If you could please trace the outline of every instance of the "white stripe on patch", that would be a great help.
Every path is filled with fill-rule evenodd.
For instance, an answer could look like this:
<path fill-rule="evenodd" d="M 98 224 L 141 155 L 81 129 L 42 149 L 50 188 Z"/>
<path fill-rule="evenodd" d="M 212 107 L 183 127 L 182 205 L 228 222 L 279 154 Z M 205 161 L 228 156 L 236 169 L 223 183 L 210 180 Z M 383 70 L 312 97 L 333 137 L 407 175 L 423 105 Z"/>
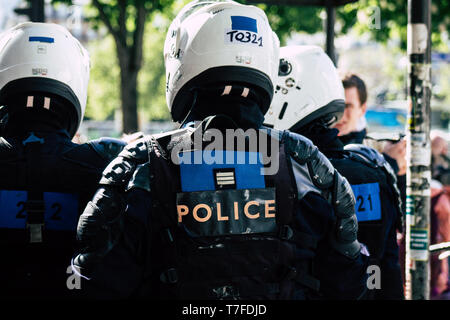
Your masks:
<path fill-rule="evenodd" d="M 50 98 L 46 97 L 44 99 L 44 108 L 49 109 L 50 107 Z"/>
<path fill-rule="evenodd" d="M 33 107 L 34 97 L 35 96 L 28 96 L 27 99 L 27 103 L 26 107 Z"/>
<path fill-rule="evenodd" d="M 217 181 L 234 181 L 234 177 L 229 177 L 223 178 L 217 177 Z"/>
<path fill-rule="evenodd" d="M 234 176 L 233 172 L 217 172 L 216 175 L 218 177 L 232 177 Z"/>
<path fill-rule="evenodd" d="M 232 86 L 225 86 L 223 93 L 222 92 L 221 96 L 226 95 L 227 95 L 231 92 L 232 88 Z"/>
<path fill-rule="evenodd" d="M 235 179 L 234 172 L 216 172 L 215 175 L 215 177 L 217 185 L 233 185 L 236 183 Z"/>

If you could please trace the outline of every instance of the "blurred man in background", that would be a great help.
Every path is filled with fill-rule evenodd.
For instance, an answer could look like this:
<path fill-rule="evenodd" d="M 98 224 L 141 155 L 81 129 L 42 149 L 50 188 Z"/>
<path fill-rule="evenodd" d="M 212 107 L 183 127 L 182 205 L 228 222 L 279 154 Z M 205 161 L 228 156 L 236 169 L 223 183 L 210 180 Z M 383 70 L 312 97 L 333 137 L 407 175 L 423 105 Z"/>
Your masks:
<path fill-rule="evenodd" d="M 358 76 L 352 74 L 347 76 L 342 80 L 345 91 L 345 110 L 340 120 L 336 123 L 334 127 L 339 130 L 339 136 L 344 145 L 352 143 L 362 143 L 367 133 L 365 117 L 367 109 L 367 92 L 365 84 Z"/>
<path fill-rule="evenodd" d="M 340 121 L 334 127 L 339 130 L 339 138 L 345 145 L 354 143 L 359 144 L 364 142 L 367 132 L 365 116 L 367 109 L 367 100 L 368 96 L 366 86 L 363 80 L 355 74 L 349 74 L 342 80 L 345 91 L 345 101 L 346 107 L 343 115 Z M 406 175 L 406 140 L 402 140 L 397 143 L 388 143 L 381 151 L 391 166 L 398 176 Z"/>

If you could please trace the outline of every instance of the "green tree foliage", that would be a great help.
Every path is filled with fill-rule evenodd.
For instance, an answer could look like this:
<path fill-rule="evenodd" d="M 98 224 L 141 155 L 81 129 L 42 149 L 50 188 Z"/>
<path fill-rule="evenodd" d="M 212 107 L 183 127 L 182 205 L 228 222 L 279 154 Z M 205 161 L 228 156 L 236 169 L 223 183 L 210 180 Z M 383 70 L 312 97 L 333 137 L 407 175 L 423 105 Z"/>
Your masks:
<path fill-rule="evenodd" d="M 165 84 L 164 65 L 162 53 L 164 40 L 168 25 L 177 13 L 189 0 L 144 1 L 134 0 L 93 0 L 91 5 L 85 8 L 93 27 L 100 28 L 108 24 L 101 19 L 100 11 L 92 4 L 96 2 L 101 4 L 112 28 L 107 28 L 109 35 L 103 39 L 96 40 L 88 44 L 92 62 L 91 77 L 87 111 L 87 115 L 96 119 L 112 118 L 114 114 L 123 104 L 120 93 L 121 67 L 117 52 L 117 38 L 110 30 L 124 30 L 120 23 L 119 3 L 125 3 L 128 7 L 128 18 L 125 25 L 127 36 L 125 42 L 131 49 L 134 40 L 132 31 L 136 28 L 135 18 L 136 10 L 132 7 L 139 3 L 145 3 L 147 12 L 145 28 L 143 33 L 142 50 L 142 60 L 137 78 L 137 102 L 140 122 L 149 120 L 170 118 L 165 101 Z M 397 39 L 396 49 L 406 49 L 407 0 L 360 0 L 357 2 L 338 7 L 336 29 L 337 35 L 347 34 L 350 30 L 357 34 L 370 34 L 374 40 L 387 44 L 390 39 Z M 283 46 L 292 33 L 299 31 L 314 33 L 323 31 L 325 12 L 324 8 L 308 6 L 304 7 L 278 6 L 261 3 L 257 5 L 265 10 L 274 31 L 278 34 Z M 432 6 L 433 47 L 438 50 L 445 52 L 448 48 L 442 38 L 443 31 L 450 31 L 450 0 L 433 1 Z M 395 91 L 401 92 L 404 85 L 404 73 L 398 70 L 396 63 L 388 66 L 391 71 L 398 71 L 395 77 L 398 84 Z M 374 18 L 379 13 L 380 25 L 376 27 Z M 64 2 L 70 4 L 72 0 L 54 0 L 54 2 Z"/>
<path fill-rule="evenodd" d="M 407 22 L 407 0 L 359 0 L 359 1 L 342 6 L 337 9 L 336 18 L 337 19 L 336 28 L 337 35 L 342 34 L 346 34 L 352 28 L 360 34 L 366 33 L 370 33 L 373 38 L 380 42 L 385 43 L 390 39 L 400 39 L 401 48 L 406 50 Z M 323 24 L 320 18 L 325 18 L 324 8 L 308 6 L 280 6 L 260 4 L 261 8 L 265 9 L 272 24 L 273 29 L 278 35 L 283 43 L 289 35 L 296 31 L 303 31 L 309 33 L 313 33 L 323 31 Z M 450 32 L 450 0 L 440 0 L 438 1 L 432 1 L 432 34 L 433 46 L 442 50 L 448 50 L 445 41 L 442 37 L 444 31 Z M 376 24 L 376 17 L 379 13 L 379 25 Z M 250 2 L 255 2 L 258 0 L 253 0 Z"/>
<path fill-rule="evenodd" d="M 143 64 L 144 50 L 144 37 L 146 22 L 150 20 L 150 17 L 159 12 L 166 12 L 171 6 L 173 0 L 91 0 L 92 14 L 89 18 L 97 26 L 101 25 L 105 26 L 112 37 L 114 41 L 117 60 L 120 70 L 120 94 L 122 114 L 122 121 L 123 131 L 127 133 L 139 130 L 138 119 L 138 89 L 139 87 L 138 76 Z M 71 5 L 72 0 L 54 0 L 54 2 L 63 2 Z"/>
<path fill-rule="evenodd" d="M 93 119 L 98 120 L 112 119 L 114 116 L 114 111 L 120 109 L 120 69 L 117 61 L 117 57 L 113 54 L 114 50 L 114 41 L 111 35 L 107 37 L 89 42 L 87 48 L 90 54 L 91 63 L 90 78 L 88 89 L 88 97 L 86 109 L 86 116 Z"/>
<path fill-rule="evenodd" d="M 321 9 L 316 7 L 304 7 L 300 10 L 298 7 L 266 5 L 259 5 L 267 14 L 270 24 L 279 37 L 282 45 L 284 45 L 288 37 L 293 33 L 297 31 L 301 31 L 312 34 L 318 31 L 322 30 L 323 22 L 320 17 Z"/>
<path fill-rule="evenodd" d="M 144 55 L 142 68 L 139 75 L 138 88 L 138 101 L 139 119 L 142 121 L 169 119 L 170 117 L 166 104 L 165 95 L 165 74 L 164 63 L 162 54 L 166 30 L 168 23 L 168 19 L 159 15 L 155 22 L 147 24 L 144 36 Z M 86 112 L 86 116 L 90 117 L 97 120 L 112 119 L 115 115 L 115 111 L 120 109 L 120 70 L 117 58 L 113 53 L 115 49 L 114 45 L 114 41 L 111 35 L 108 35 L 104 38 L 89 42 L 88 47 L 91 59 L 91 73 L 88 96 L 88 102 Z"/>
<path fill-rule="evenodd" d="M 159 15 L 158 18 L 153 20 L 153 23 L 148 25 L 144 37 L 144 61 L 139 80 L 139 104 L 141 112 L 141 119 L 145 121 L 150 120 L 170 119 L 169 111 L 167 107 L 165 95 L 165 71 L 163 55 L 163 47 L 167 29 L 170 23 L 170 19 L 166 16 Z"/>

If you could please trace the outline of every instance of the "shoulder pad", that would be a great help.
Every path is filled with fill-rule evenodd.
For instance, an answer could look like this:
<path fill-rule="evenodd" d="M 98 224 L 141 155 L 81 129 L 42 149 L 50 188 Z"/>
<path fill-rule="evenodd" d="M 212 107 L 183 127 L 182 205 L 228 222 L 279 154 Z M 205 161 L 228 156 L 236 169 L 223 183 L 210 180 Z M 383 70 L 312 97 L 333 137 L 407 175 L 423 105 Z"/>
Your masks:
<path fill-rule="evenodd" d="M 17 147 L 2 137 L 0 137 L 0 153 L 1 155 L 0 162 L 5 161 L 9 161 L 17 158 L 18 154 L 18 152 Z"/>
<path fill-rule="evenodd" d="M 119 139 L 102 137 L 98 139 L 87 142 L 87 144 L 91 147 L 104 159 L 110 161 L 116 157 L 123 149 L 126 145 L 126 143 Z"/>
<path fill-rule="evenodd" d="M 269 136 L 280 141 L 282 140 L 283 136 L 285 133 L 286 132 L 275 129 L 263 126 L 260 129 L 259 127 L 259 131 L 263 131 L 265 133 Z M 301 135 L 300 137 L 302 137 Z"/>
<path fill-rule="evenodd" d="M 286 151 L 292 155 L 296 161 L 297 161 L 301 164 L 305 163 L 312 158 L 316 157 L 317 153 L 319 152 L 317 147 L 312 143 L 312 141 L 305 137 L 295 133 L 289 131 L 285 131 L 282 137 L 282 141 L 285 145 Z"/>
<path fill-rule="evenodd" d="M 5 149 L 10 149 L 14 148 L 12 146 L 7 140 L 0 136 L 0 148 Z"/>
<path fill-rule="evenodd" d="M 168 153 L 170 153 L 172 149 L 181 150 L 190 149 L 192 141 L 190 137 L 196 129 L 192 127 L 186 127 L 184 128 L 158 134 L 151 135 L 151 143 L 155 151 L 164 158 L 168 159 L 170 157 Z"/>
<path fill-rule="evenodd" d="M 344 256 L 353 259 L 359 255 L 360 249 L 360 245 L 357 239 L 357 221 L 355 211 L 355 200 L 353 192 L 347 179 L 337 172 L 330 162 L 318 149 L 310 140 L 300 135 L 286 131 L 286 133 L 283 137 L 286 145 L 286 152 L 290 154 L 294 160 L 300 164 L 306 164 L 310 178 L 315 186 L 323 190 L 327 190 L 331 196 L 326 197 L 334 209 L 337 218 L 336 229 L 331 234 L 330 242 L 334 249 Z"/>
<path fill-rule="evenodd" d="M 397 179 L 394 171 L 389 163 L 380 152 L 373 148 L 360 144 L 351 144 L 346 146 L 345 145 L 345 150 L 350 151 L 351 153 L 359 155 L 359 158 L 363 160 L 367 164 L 375 165 L 383 169 L 387 175 L 389 180 L 391 184 L 393 184 L 394 189 L 397 189 Z"/>
<path fill-rule="evenodd" d="M 166 132 L 155 134 L 152 135 L 153 138 L 157 140 L 162 139 L 163 139 L 166 137 L 168 137 L 182 135 L 187 132 L 192 131 L 194 131 L 194 128 L 190 127 L 186 127 L 184 128 L 178 129 Z"/>
<path fill-rule="evenodd" d="M 133 174 L 137 165 L 128 159 L 119 156 L 110 162 L 103 172 L 102 177 L 100 180 L 100 184 L 104 185 L 121 186 L 127 185 L 129 181 Z"/>
<path fill-rule="evenodd" d="M 283 139 L 286 149 L 286 153 L 290 155 L 296 162 L 302 165 L 307 164 L 312 181 L 314 185 L 321 189 L 329 189 L 333 183 L 334 168 L 331 163 L 318 149 L 312 142 L 312 141 L 305 137 L 298 134 L 287 131 L 286 130 Z"/>
<path fill-rule="evenodd" d="M 355 153 L 361 156 L 367 162 L 371 164 L 374 164 L 380 167 L 383 167 L 386 162 L 387 162 L 381 153 L 379 152 L 375 149 L 365 145 L 361 144 L 349 144 L 344 147 L 345 150 Z"/>
<path fill-rule="evenodd" d="M 297 198 L 302 199 L 306 194 L 311 192 L 315 192 L 322 195 L 322 191 L 318 187 L 314 185 L 310 176 L 308 168 L 306 164 L 302 165 L 296 161 L 292 161 L 292 170 L 296 184 L 297 190 Z"/>
<path fill-rule="evenodd" d="M 146 136 L 133 142 L 129 144 L 120 152 L 119 156 L 137 164 L 145 163 L 148 159 L 149 152 L 148 148 L 149 136 Z"/>
<path fill-rule="evenodd" d="M 147 163 L 139 165 L 138 165 L 131 178 L 126 189 L 129 190 L 133 188 L 140 188 L 149 192 L 151 191 L 150 184 L 150 165 L 147 161 Z"/>
<path fill-rule="evenodd" d="M 127 187 L 134 174 L 136 167 L 149 161 L 149 147 L 148 145 L 149 139 L 148 135 L 125 146 L 125 147 L 114 160 L 111 161 L 104 171 L 99 184 L 123 186 Z"/>
<path fill-rule="evenodd" d="M 337 172 L 330 162 L 318 149 L 310 140 L 300 135 L 287 131 L 283 138 L 286 144 L 286 152 L 290 154 L 294 160 L 300 164 L 306 164 L 309 172 L 310 178 L 315 186 L 322 190 L 328 189 L 331 193 L 332 197 L 332 206 L 334 207 L 337 216 L 342 218 L 351 216 L 356 213 L 354 207 L 355 201 L 351 187 L 347 180 Z"/>

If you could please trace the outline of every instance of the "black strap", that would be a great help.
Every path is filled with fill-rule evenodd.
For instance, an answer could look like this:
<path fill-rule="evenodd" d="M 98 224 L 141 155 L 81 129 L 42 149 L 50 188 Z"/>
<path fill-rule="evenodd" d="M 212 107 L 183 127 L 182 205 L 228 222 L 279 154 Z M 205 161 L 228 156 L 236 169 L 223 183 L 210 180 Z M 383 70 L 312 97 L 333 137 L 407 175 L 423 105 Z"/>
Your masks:
<path fill-rule="evenodd" d="M 25 210 L 27 214 L 26 226 L 29 231 L 29 243 L 39 243 L 43 242 L 43 232 L 44 222 L 45 204 L 43 198 L 43 192 L 32 191 L 28 191 L 27 200 L 25 204 Z"/>
<path fill-rule="evenodd" d="M 40 186 L 42 183 L 39 173 L 40 163 L 40 152 L 41 146 L 44 142 L 44 139 L 40 139 L 33 134 L 35 133 L 31 133 L 23 142 L 26 156 L 26 170 L 27 174 L 26 178 L 27 186 L 27 200 L 25 204 L 25 207 L 27 215 L 26 226 L 29 231 L 29 243 L 43 243 L 43 234 L 45 206 L 43 192 Z"/>

